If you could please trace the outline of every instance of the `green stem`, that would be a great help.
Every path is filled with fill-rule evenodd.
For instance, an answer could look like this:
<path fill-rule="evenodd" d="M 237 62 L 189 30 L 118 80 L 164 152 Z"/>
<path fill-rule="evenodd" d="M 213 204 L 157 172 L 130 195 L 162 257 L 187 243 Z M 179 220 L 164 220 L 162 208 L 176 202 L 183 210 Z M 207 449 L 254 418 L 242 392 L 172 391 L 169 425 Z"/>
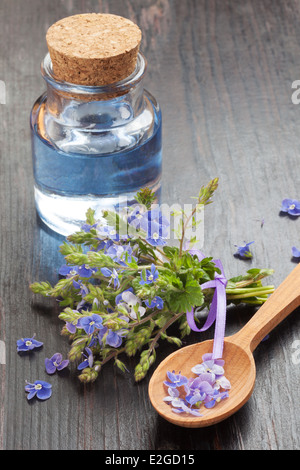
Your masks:
<path fill-rule="evenodd" d="M 228 295 L 226 296 L 228 300 L 240 299 L 252 297 L 256 297 L 257 296 L 256 294 L 262 295 L 265 294 L 272 294 L 274 291 L 274 289 L 270 289 L 262 291 L 257 292 L 254 288 L 253 291 L 248 293 L 242 294 L 232 295 L 234 294 Z"/>
<path fill-rule="evenodd" d="M 132 328 L 133 328 L 147 322 L 148 321 L 154 316 L 159 313 L 161 314 L 164 311 L 160 311 L 156 310 L 150 314 L 146 317 L 144 317 L 139 321 L 134 322 L 129 324 L 129 327 Z"/>
<path fill-rule="evenodd" d="M 274 290 L 274 286 L 270 285 L 268 286 L 257 287 L 247 288 L 243 288 L 239 289 L 235 288 L 230 288 L 226 289 L 226 293 L 229 294 L 240 294 L 251 293 L 256 292 L 261 293 L 267 290 Z"/>
<path fill-rule="evenodd" d="M 164 333 L 169 327 L 171 325 L 178 320 L 181 316 L 185 314 L 184 312 L 182 313 L 176 314 L 172 317 L 170 319 L 165 325 L 161 328 L 153 339 L 149 348 L 148 356 L 149 354 L 149 357 L 154 348 L 162 333 Z"/>
<path fill-rule="evenodd" d="M 115 351 L 110 354 L 101 362 L 101 366 L 103 365 L 113 358 L 117 356 L 123 352 L 125 351 L 125 347 L 120 349 L 119 349 Z"/>

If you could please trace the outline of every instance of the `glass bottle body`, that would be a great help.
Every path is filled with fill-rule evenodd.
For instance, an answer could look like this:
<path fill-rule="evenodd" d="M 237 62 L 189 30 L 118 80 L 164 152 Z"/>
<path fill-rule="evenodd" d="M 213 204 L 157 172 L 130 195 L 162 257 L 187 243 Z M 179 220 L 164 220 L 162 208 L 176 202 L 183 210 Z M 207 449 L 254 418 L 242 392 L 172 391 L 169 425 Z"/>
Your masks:
<path fill-rule="evenodd" d="M 136 192 L 143 187 L 148 187 L 154 191 L 159 202 L 160 195 L 162 160 L 161 125 L 161 114 L 159 106 L 154 97 L 142 87 L 146 64 L 144 57 L 139 54 L 136 70 L 131 76 L 121 82 L 105 87 L 89 87 L 57 82 L 52 74 L 50 57 L 47 55 L 42 65 L 42 74 L 47 84 L 47 91 L 34 104 L 31 114 L 32 153 L 35 184 L 35 199 L 37 211 L 42 220 L 54 231 L 66 235 L 78 230 L 85 220 L 85 215 L 88 208 L 96 210 L 96 217 L 101 218 L 102 210 L 121 207 L 133 203 Z"/>

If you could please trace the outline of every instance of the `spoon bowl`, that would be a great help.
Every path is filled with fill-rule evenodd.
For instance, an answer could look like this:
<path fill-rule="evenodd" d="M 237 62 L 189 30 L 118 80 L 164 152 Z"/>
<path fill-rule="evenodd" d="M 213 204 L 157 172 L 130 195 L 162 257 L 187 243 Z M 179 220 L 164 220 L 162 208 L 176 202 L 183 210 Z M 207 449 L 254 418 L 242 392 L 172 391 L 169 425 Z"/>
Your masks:
<path fill-rule="evenodd" d="M 224 368 L 226 378 L 232 383 L 228 398 L 222 400 L 212 408 L 206 409 L 203 405 L 199 410 L 202 416 L 198 417 L 183 413 L 178 414 L 173 412 L 170 405 L 162 400 L 167 396 L 167 388 L 163 383 L 167 378 L 167 371 L 178 373 L 188 377 L 192 376 L 191 368 L 202 362 L 202 355 L 213 352 L 213 340 L 206 341 L 188 346 L 176 351 L 163 360 L 154 372 L 149 383 L 149 397 L 153 406 L 160 415 L 168 421 L 181 427 L 196 428 L 213 425 L 227 418 L 240 409 L 248 400 L 253 392 L 256 376 L 256 369 L 253 356 L 253 352 L 263 338 L 300 305 L 300 263 L 280 285 L 242 329 L 233 335 L 225 338 L 222 358 L 225 362 Z M 179 391 L 184 388 L 180 386 Z"/>
<path fill-rule="evenodd" d="M 214 408 L 206 409 L 203 405 L 200 409 L 201 417 L 188 416 L 183 413 L 179 415 L 173 412 L 170 405 L 162 401 L 167 394 L 167 388 L 163 383 L 166 378 L 166 371 L 174 371 L 188 377 L 192 377 L 191 368 L 197 364 L 202 362 L 202 355 L 213 351 L 213 340 L 210 340 L 184 347 L 168 356 L 158 367 L 153 375 L 149 385 L 149 392 L 152 405 L 161 416 L 173 424 L 192 428 L 209 426 L 217 423 L 225 419 L 235 412 L 246 403 L 252 393 L 255 383 L 255 378 L 256 372 L 254 360 L 251 352 L 247 353 L 243 348 L 228 339 L 225 339 L 223 353 L 223 358 L 225 361 L 225 374 L 231 385 L 231 389 L 229 392 L 229 397 L 221 401 Z M 237 406 L 232 406 L 233 401 Z"/>

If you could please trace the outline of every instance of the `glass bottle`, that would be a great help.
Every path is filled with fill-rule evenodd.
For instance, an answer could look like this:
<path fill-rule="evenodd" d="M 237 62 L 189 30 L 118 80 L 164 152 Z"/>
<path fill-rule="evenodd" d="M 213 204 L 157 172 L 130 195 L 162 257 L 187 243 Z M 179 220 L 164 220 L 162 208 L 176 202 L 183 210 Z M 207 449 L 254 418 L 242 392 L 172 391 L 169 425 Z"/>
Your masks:
<path fill-rule="evenodd" d="M 60 81 L 55 78 L 49 53 L 45 57 L 41 66 L 41 71 L 48 89 L 35 103 L 32 109 L 30 118 L 31 126 L 35 200 L 37 212 L 45 224 L 58 233 L 68 235 L 79 229 L 84 222 L 87 209 L 92 207 L 96 212 L 96 217 L 100 218 L 103 209 L 123 207 L 134 202 L 134 196 L 139 189 L 147 187 L 155 191 L 158 203 L 160 196 L 162 161 L 161 125 L 161 111 L 156 99 L 142 86 L 146 68 L 146 58 L 139 51 L 135 71 L 128 77 L 114 84 L 103 86 L 86 86 Z"/>

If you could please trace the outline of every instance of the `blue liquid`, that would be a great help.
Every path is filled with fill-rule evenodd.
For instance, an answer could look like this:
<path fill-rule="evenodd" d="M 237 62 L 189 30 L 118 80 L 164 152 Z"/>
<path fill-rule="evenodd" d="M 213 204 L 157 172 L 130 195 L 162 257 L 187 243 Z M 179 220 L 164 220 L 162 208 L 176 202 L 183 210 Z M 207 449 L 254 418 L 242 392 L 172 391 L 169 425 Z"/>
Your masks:
<path fill-rule="evenodd" d="M 90 207 L 96 210 L 96 215 L 101 216 L 102 209 L 133 203 L 135 192 L 144 187 L 148 187 L 155 191 L 158 199 L 160 194 L 162 158 L 161 147 L 161 118 L 160 112 L 155 115 L 154 126 L 150 137 L 143 140 L 133 147 L 111 153 L 91 154 L 66 152 L 58 148 L 40 132 L 37 126 L 37 119 L 32 119 L 32 139 L 33 161 L 35 184 L 35 195 L 37 210 L 43 221 L 54 230 L 62 234 L 67 235 L 78 229 L 85 219 L 86 210 Z M 109 145 L 114 148 L 118 148 L 115 141 L 117 137 L 108 132 L 107 134 L 101 129 L 101 139 L 106 138 Z M 37 116 L 42 108 L 43 101 L 38 101 L 33 109 L 32 116 Z M 95 139 L 95 131 L 92 138 Z"/>

